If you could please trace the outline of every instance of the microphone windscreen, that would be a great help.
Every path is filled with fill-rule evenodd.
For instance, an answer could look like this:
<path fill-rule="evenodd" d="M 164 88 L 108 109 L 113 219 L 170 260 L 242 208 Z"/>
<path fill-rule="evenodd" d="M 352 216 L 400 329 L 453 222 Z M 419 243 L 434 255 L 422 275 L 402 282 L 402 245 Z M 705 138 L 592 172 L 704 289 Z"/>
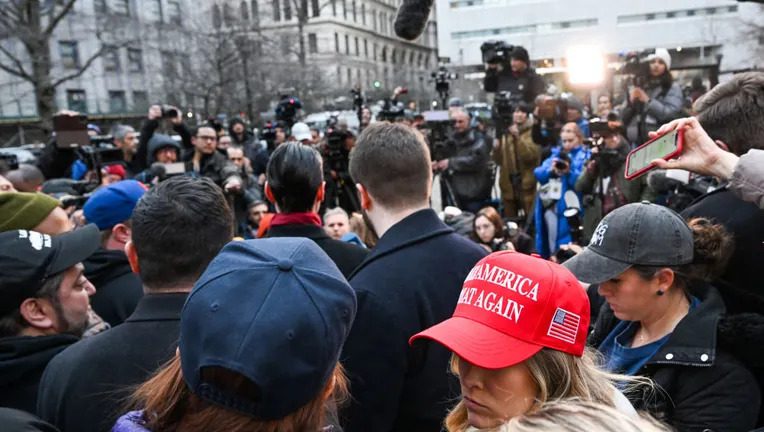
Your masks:
<path fill-rule="evenodd" d="M 398 10 L 394 25 L 396 35 L 407 40 L 413 40 L 417 38 L 424 32 L 433 3 L 433 0 L 403 0 Z"/>

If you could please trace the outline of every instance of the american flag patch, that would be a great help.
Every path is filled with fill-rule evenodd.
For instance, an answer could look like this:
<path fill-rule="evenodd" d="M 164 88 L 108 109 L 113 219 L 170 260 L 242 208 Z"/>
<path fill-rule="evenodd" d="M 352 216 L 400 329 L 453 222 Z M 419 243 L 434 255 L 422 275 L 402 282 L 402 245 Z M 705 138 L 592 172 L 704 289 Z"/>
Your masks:
<path fill-rule="evenodd" d="M 573 344 L 575 343 L 581 316 L 558 307 L 547 331 L 548 336 Z"/>

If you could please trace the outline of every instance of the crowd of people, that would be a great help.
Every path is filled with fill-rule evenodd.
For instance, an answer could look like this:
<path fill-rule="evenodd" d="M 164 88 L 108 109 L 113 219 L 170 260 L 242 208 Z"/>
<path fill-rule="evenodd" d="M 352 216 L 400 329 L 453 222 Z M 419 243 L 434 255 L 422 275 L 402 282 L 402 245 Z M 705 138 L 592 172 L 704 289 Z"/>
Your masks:
<path fill-rule="evenodd" d="M 152 105 L 139 132 L 122 125 L 112 131 L 118 162 L 103 163 L 50 141 L 36 164 L 0 171 L 0 426 L 7 431 L 444 431 L 748 431 L 764 427 L 760 388 L 764 383 L 764 294 L 759 270 L 764 254 L 764 72 L 741 73 L 696 99 L 691 117 L 679 118 L 685 103 L 670 74 L 671 58 L 660 48 L 649 59 L 651 80 L 630 90 L 621 106 L 604 94 L 590 107 L 574 97 L 551 104 L 524 50 L 514 50 L 507 70 L 491 65 L 486 75 L 486 91 L 518 90 L 522 96 L 493 133 L 458 105 L 449 109 L 453 127 L 443 150 L 408 121 L 371 121 L 366 109 L 358 134 L 339 124 L 324 135 L 301 122 L 271 127 L 262 143 L 242 119 L 188 127 L 178 113 Z M 627 152 L 650 138 L 678 128 L 684 132 L 684 151 L 675 161 L 656 160 L 651 180 L 623 178 Z M 717 186 L 678 208 L 678 190 L 706 176 Z M 432 206 L 433 181 L 438 175 L 445 209 L 439 215 Z M 676 184 L 665 170 L 689 170 L 692 178 Z"/>

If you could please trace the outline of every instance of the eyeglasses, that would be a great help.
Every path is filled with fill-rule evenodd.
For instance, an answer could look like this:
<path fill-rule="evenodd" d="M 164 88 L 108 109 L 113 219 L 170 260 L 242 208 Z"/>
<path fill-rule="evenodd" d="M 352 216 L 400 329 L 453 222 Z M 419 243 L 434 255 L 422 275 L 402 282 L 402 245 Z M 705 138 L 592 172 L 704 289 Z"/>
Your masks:
<path fill-rule="evenodd" d="M 210 141 L 214 141 L 218 138 L 214 136 L 197 136 L 198 139 Z"/>

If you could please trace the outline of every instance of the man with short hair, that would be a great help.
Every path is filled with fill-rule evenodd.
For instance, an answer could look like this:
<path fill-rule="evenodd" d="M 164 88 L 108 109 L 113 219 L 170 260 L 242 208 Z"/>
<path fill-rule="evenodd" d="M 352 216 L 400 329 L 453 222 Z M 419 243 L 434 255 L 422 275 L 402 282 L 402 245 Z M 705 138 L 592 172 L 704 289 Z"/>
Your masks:
<path fill-rule="evenodd" d="M 132 236 L 125 248 L 132 269 L 140 275 L 146 293 L 131 316 L 122 325 L 73 345 L 52 360 L 40 383 L 38 414 L 64 432 L 110 431 L 132 387 L 143 382 L 160 366 L 175 354 L 179 333 L 180 311 L 193 285 L 209 263 L 232 237 L 232 219 L 222 191 L 209 179 L 180 176 L 166 180 L 146 193 L 136 206 L 132 215 Z"/>
<path fill-rule="evenodd" d="M 39 168 L 33 165 L 27 164 L 20 164 L 16 170 L 9 171 L 6 175 L 6 178 L 13 184 L 15 189 L 20 192 L 26 192 L 30 193 L 37 192 L 45 181 L 45 178 Z"/>
<path fill-rule="evenodd" d="M 327 210 L 324 215 L 324 228 L 329 236 L 336 240 L 342 240 L 343 236 L 350 232 L 350 225 L 348 213 L 342 207 L 338 207 Z"/>
<path fill-rule="evenodd" d="M 88 325 L 89 298 L 96 290 L 84 275 L 81 262 L 98 247 L 98 229 L 91 225 L 72 232 L 54 236 L 33 231 L 17 230 L 0 233 L 0 406 L 19 409 L 34 413 L 36 406 L 39 380 L 48 362 L 63 349 L 77 341 L 82 336 Z"/>
<path fill-rule="evenodd" d="M 346 277 L 366 258 L 367 251 L 360 247 L 330 238 L 324 230 L 318 212 L 324 199 L 325 185 L 323 178 L 322 158 L 318 152 L 311 147 L 292 142 L 280 145 L 272 155 L 267 168 L 265 191 L 266 197 L 275 205 L 277 213 L 271 221 L 267 237 L 306 237 L 316 242 L 328 255 Z"/>
<path fill-rule="evenodd" d="M 438 345 L 409 347 L 408 340 L 411 336 L 451 316 L 456 305 L 463 282 L 470 270 L 486 253 L 480 246 L 457 234 L 443 223 L 429 206 L 432 176 L 429 151 L 422 135 L 413 128 L 400 124 L 374 123 L 362 131 L 350 160 L 350 172 L 360 193 L 362 206 L 371 226 L 380 238 L 372 252 L 349 279 L 358 296 L 358 314 L 343 351 L 342 362 L 350 378 L 353 397 L 343 416 L 348 419 L 344 429 L 349 432 L 400 431 L 440 432 L 444 418 L 458 395 L 458 384 L 449 372 L 450 351 Z"/>
<path fill-rule="evenodd" d="M 126 125 L 116 125 L 112 131 L 114 146 L 122 150 L 122 157 L 129 176 L 130 177 L 138 172 L 137 168 L 133 163 L 137 148 L 137 143 L 135 130 L 133 127 Z"/>
<path fill-rule="evenodd" d="M 121 323 L 132 314 L 143 294 L 142 284 L 139 276 L 132 272 L 124 249 L 131 237 L 131 215 L 139 199 L 144 195 L 146 188 L 140 182 L 133 180 L 124 180 L 99 189 L 88 199 L 83 208 L 84 216 L 87 222 L 96 224 L 101 232 L 101 247 L 83 262 L 86 276 L 97 288 L 97 292 L 91 299 L 92 309 L 113 327 Z"/>
<path fill-rule="evenodd" d="M 207 177 L 217 184 L 227 192 L 238 192 L 242 186 L 242 180 L 235 165 L 228 161 L 227 157 L 216 150 L 217 136 L 213 127 L 207 126 L 200 126 L 191 132 L 191 142 L 194 150 L 185 157 L 186 172 L 199 176 Z"/>

